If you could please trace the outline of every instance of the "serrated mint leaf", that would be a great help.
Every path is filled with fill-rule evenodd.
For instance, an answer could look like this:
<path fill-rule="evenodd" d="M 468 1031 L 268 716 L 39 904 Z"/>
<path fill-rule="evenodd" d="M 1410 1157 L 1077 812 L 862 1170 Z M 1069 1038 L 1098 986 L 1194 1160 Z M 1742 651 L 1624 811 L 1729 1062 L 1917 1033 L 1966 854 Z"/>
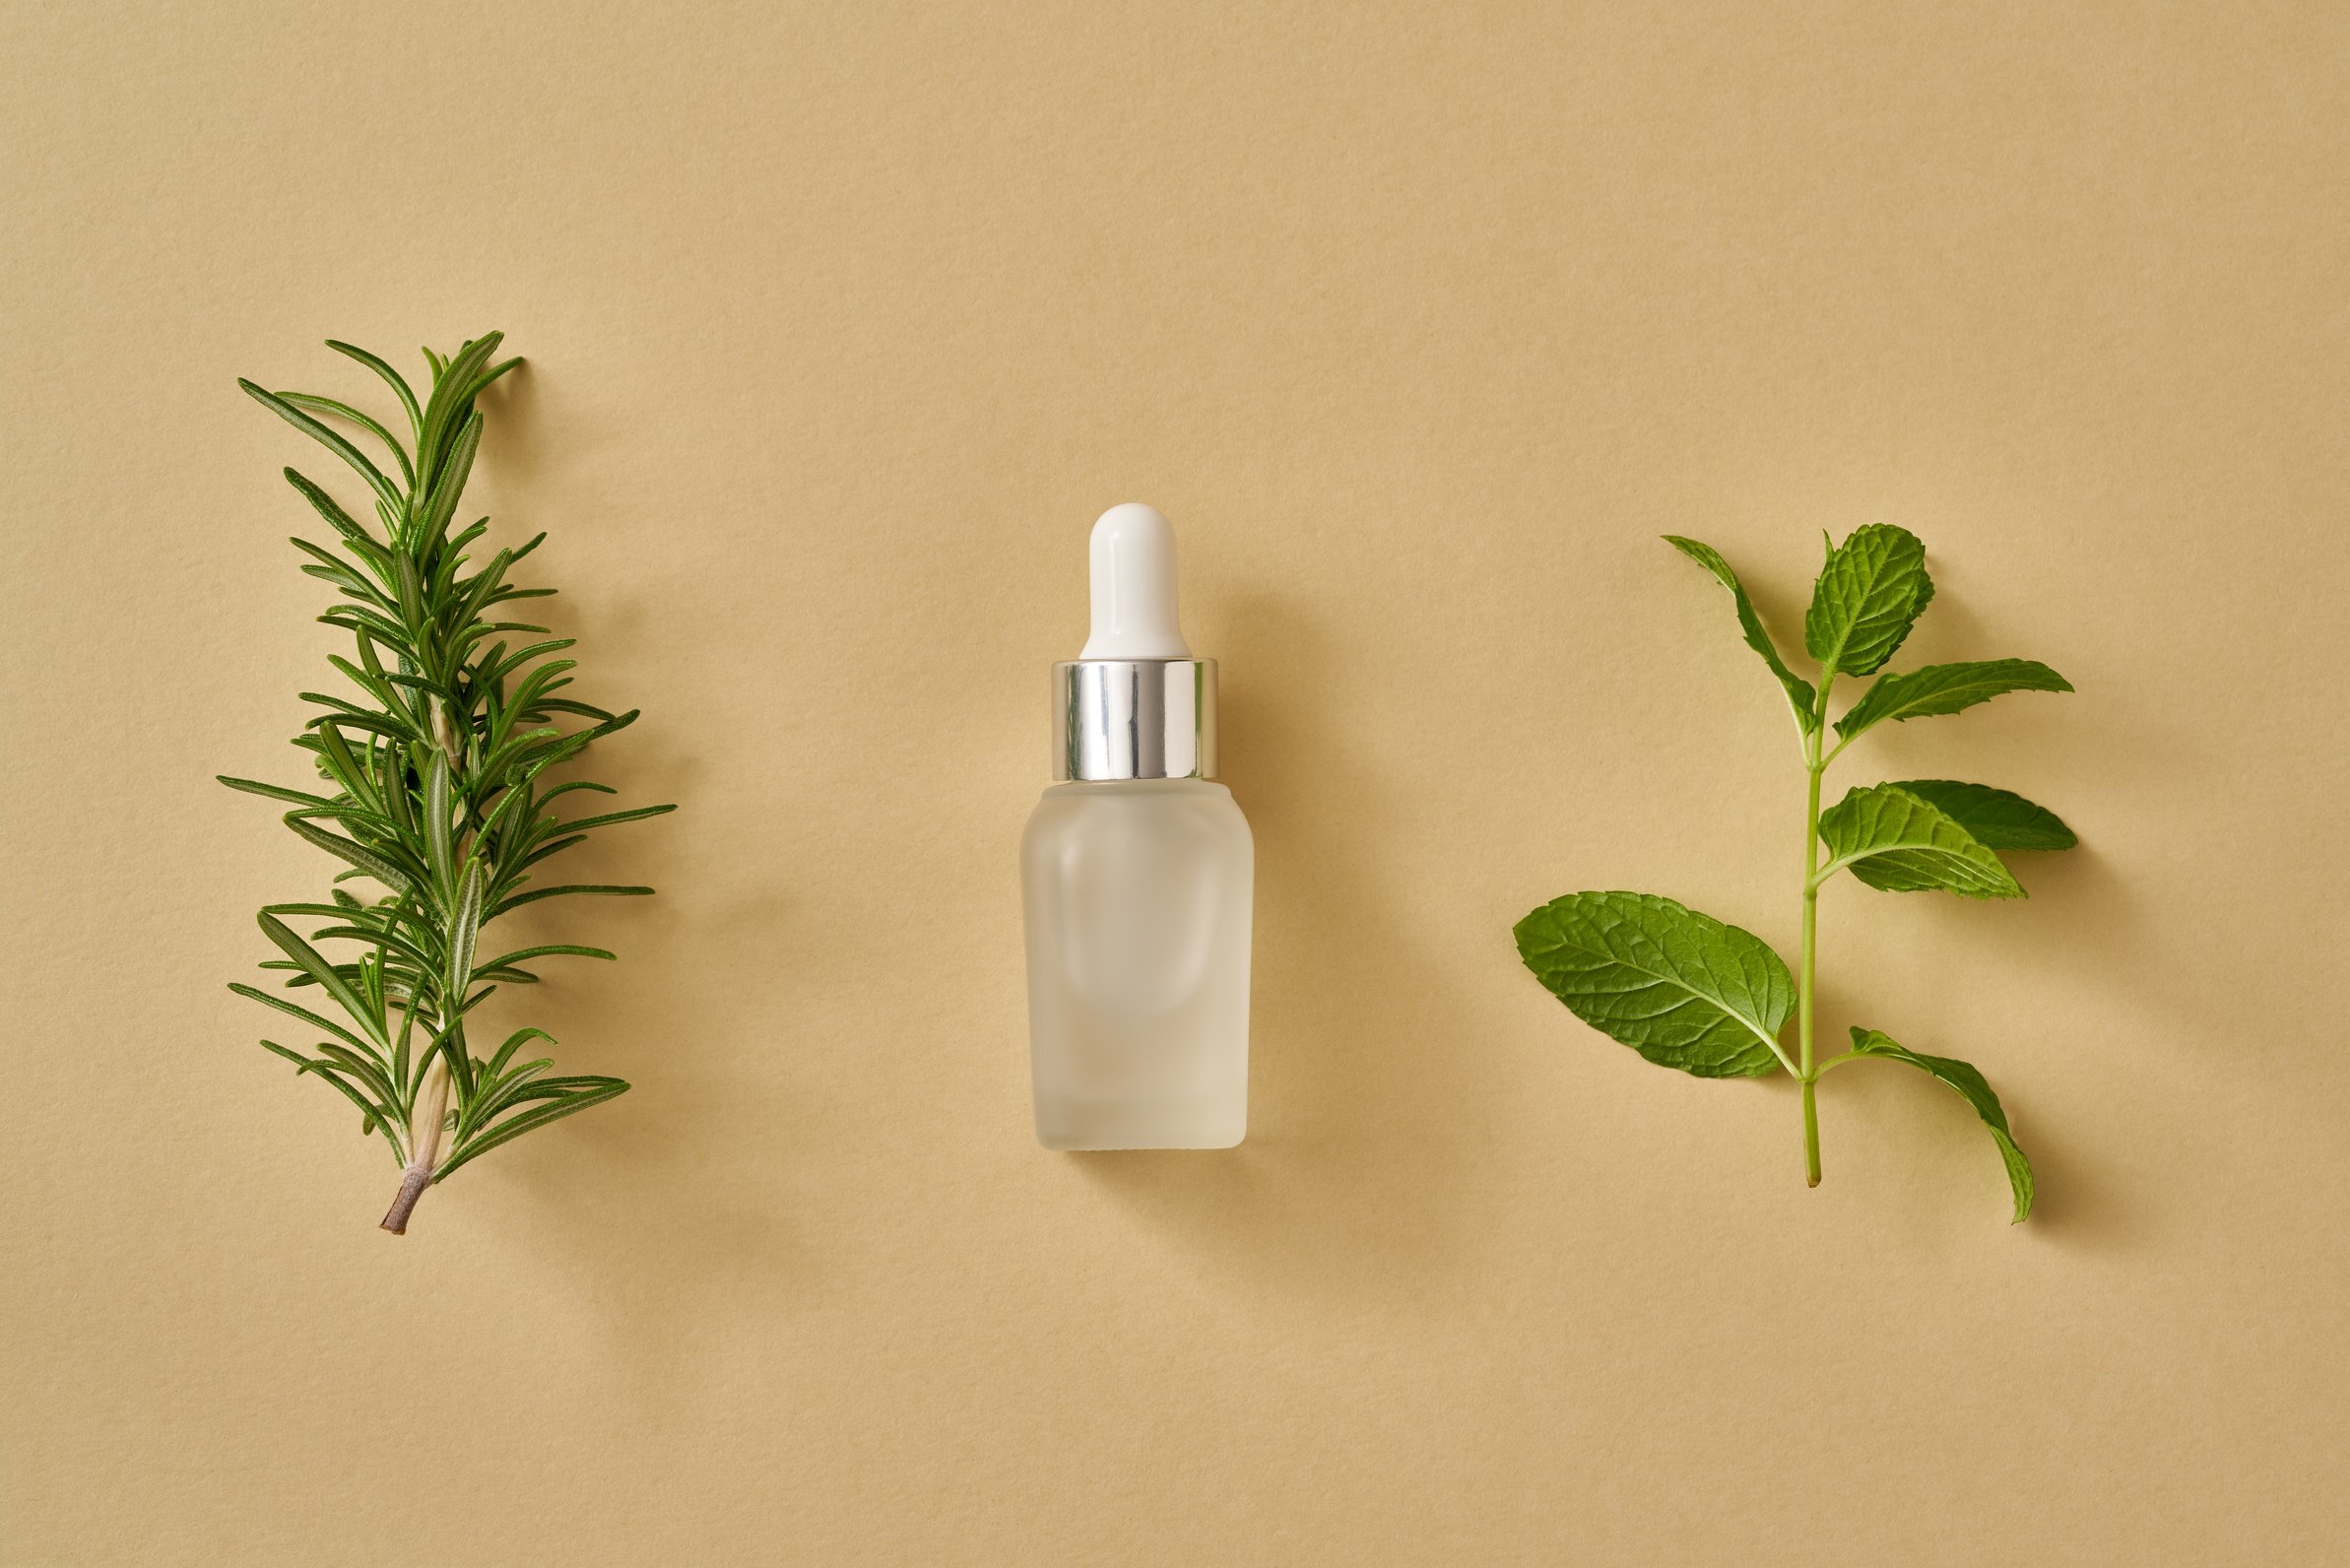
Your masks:
<path fill-rule="evenodd" d="M 2051 668 L 2036 661 L 2009 659 L 1926 666 L 1915 671 L 1882 675 L 1834 726 L 1848 740 L 1880 722 L 1955 713 L 1995 696 L 2017 690 L 2071 691 L 2071 684 Z"/>
<path fill-rule="evenodd" d="M 1691 539 L 1667 535 L 1665 540 L 1708 569 L 1731 593 L 1737 619 L 1747 645 L 1761 656 L 1786 692 L 1800 729 L 1807 735 L 1816 725 L 1816 695 L 1812 685 L 1790 670 L 1753 607 L 1736 574 L 1724 557 L 1711 547 Z"/>
<path fill-rule="evenodd" d="M 2077 836 L 2056 814 L 2014 793 L 1979 784 L 1945 780 L 1897 780 L 1890 786 L 1917 795 L 1954 819 L 1982 844 L 1995 851 L 2060 851 L 2076 846 Z"/>
<path fill-rule="evenodd" d="M 1795 1005 L 1795 981 L 1783 960 L 1758 938 L 1660 896 L 1618 891 L 1591 891 L 1567 895 L 1534 910 L 1514 927 L 1519 951 L 1531 972 L 1578 1017 L 1653 1062 L 1703 1078 L 1758 1076 L 1780 1065 L 1774 1042 Z"/>
<path fill-rule="evenodd" d="M 1826 672 L 1865 675 L 1880 669 L 1905 639 L 1919 615 L 1932 599 L 1933 585 L 1925 565 L 1925 548 L 1915 535 L 1893 525 L 1871 524 L 1858 529 L 1830 551 L 1805 621 L 1805 646 Z"/>
<path fill-rule="evenodd" d="M 2020 1223 L 2029 1216 L 2035 1197 L 2035 1182 L 2029 1161 L 2014 1140 L 1998 1098 L 1977 1069 L 1961 1061 L 1919 1054 L 1899 1045 L 1880 1031 L 1856 1027 L 1851 1030 L 1856 1055 L 1901 1061 L 1927 1073 L 1967 1099 L 1987 1126 L 1998 1147 L 2013 1192 L 2013 1222 Z"/>
<path fill-rule="evenodd" d="M 1849 867 L 1861 882 L 1884 890 L 1906 891 L 1938 889 L 1978 898 L 2026 896 L 1997 855 L 1951 817 L 1926 799 L 1892 784 L 1855 789 L 1819 818 L 1820 835 L 1832 857 L 1817 875 L 1821 882 L 1836 870 Z"/>

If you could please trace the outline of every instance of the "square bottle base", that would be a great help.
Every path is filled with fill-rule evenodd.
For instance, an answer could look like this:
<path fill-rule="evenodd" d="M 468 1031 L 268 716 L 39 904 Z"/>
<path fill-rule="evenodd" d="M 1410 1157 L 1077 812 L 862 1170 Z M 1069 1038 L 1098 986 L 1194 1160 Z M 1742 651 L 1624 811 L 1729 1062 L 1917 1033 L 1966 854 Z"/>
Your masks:
<path fill-rule="evenodd" d="M 1044 1147 L 1058 1151 L 1229 1148 L 1242 1143 L 1246 1132 L 1246 1104 L 1234 1105 L 1228 1097 L 1139 1104 L 1073 1100 L 1059 1097 L 1035 1101 L 1036 1138 Z"/>

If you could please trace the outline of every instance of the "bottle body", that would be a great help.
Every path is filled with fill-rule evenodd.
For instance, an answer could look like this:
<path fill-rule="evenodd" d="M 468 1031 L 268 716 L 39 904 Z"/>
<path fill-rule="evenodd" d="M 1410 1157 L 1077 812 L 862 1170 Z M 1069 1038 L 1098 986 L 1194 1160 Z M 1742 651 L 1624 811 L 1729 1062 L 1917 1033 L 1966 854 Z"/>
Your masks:
<path fill-rule="evenodd" d="M 1198 778 L 1068 782 L 1047 789 L 1030 818 L 1021 849 L 1035 1121 L 1039 1143 L 1054 1149 L 1208 1148 L 1236 1145 L 1246 1131 L 1248 1007 L 1253 889 L 1253 841 L 1246 820 L 1225 786 Z"/>

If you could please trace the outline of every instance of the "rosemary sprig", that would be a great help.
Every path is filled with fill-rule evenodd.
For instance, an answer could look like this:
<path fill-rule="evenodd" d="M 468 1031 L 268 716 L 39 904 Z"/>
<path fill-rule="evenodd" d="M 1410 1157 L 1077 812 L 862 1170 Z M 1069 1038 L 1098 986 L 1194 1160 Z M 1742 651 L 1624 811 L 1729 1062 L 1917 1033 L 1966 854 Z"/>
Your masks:
<path fill-rule="evenodd" d="M 590 781 L 546 782 L 549 772 L 634 720 L 562 694 L 576 661 L 555 656 L 574 643 L 525 621 L 493 619 L 507 603 L 555 593 L 509 583 L 508 571 L 546 539 L 543 533 L 468 571 L 466 551 L 486 533 L 489 518 L 450 532 L 483 434 L 478 395 L 521 360 L 491 361 L 503 334 L 490 333 L 445 358 L 425 349 L 432 379 L 424 400 L 381 358 L 339 341 L 326 345 L 381 377 L 406 414 L 408 444 L 370 416 L 336 400 L 239 382 L 244 391 L 339 458 L 368 485 L 380 532 L 359 522 L 319 486 L 290 467 L 285 477 L 334 531 L 339 552 L 295 537 L 307 573 L 332 584 L 343 600 L 317 619 L 354 634 L 357 661 L 329 656 L 358 698 L 303 692 L 321 710 L 292 744 L 307 751 L 321 784 L 313 791 L 222 776 L 228 787 L 294 804 L 284 820 L 294 833 L 346 863 L 327 901 L 266 905 L 258 923 L 283 955 L 260 966 L 287 973 L 289 997 L 240 983 L 229 987 L 324 1034 L 306 1054 L 271 1040 L 260 1042 L 359 1106 L 363 1136 L 381 1132 L 404 1175 L 382 1228 L 400 1234 L 424 1190 L 496 1145 L 625 1091 L 619 1078 L 550 1075 L 551 1059 L 515 1060 L 528 1042 L 555 1040 L 537 1027 L 516 1028 L 487 1059 L 470 1051 L 467 1018 L 499 985 L 536 983 L 525 961 L 556 955 L 614 958 L 603 948 L 552 943 L 482 956 L 481 933 L 499 917 L 534 900 L 576 894 L 649 895 L 650 886 L 531 885 L 535 868 L 600 828 L 675 810 L 664 804 L 558 820 L 550 809 L 568 792 L 616 793 Z M 343 432 L 346 427 L 384 448 L 389 472 Z M 367 899 L 339 884 L 361 878 L 385 890 Z M 317 944 L 349 944 L 350 961 L 330 960 Z M 322 922 L 303 937 L 287 921 Z M 589 721 L 565 732 L 557 717 Z"/>

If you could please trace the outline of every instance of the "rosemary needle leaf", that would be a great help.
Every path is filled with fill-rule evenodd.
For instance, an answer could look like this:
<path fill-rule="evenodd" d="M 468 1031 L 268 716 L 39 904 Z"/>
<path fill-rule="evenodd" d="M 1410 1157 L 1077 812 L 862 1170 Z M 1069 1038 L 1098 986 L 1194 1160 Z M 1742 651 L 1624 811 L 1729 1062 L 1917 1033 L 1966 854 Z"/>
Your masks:
<path fill-rule="evenodd" d="M 376 373 L 396 394 L 409 418 L 412 434 L 421 433 L 421 414 L 413 390 L 391 365 L 373 354 L 349 344 L 327 339 L 326 347 L 358 361 Z"/>

